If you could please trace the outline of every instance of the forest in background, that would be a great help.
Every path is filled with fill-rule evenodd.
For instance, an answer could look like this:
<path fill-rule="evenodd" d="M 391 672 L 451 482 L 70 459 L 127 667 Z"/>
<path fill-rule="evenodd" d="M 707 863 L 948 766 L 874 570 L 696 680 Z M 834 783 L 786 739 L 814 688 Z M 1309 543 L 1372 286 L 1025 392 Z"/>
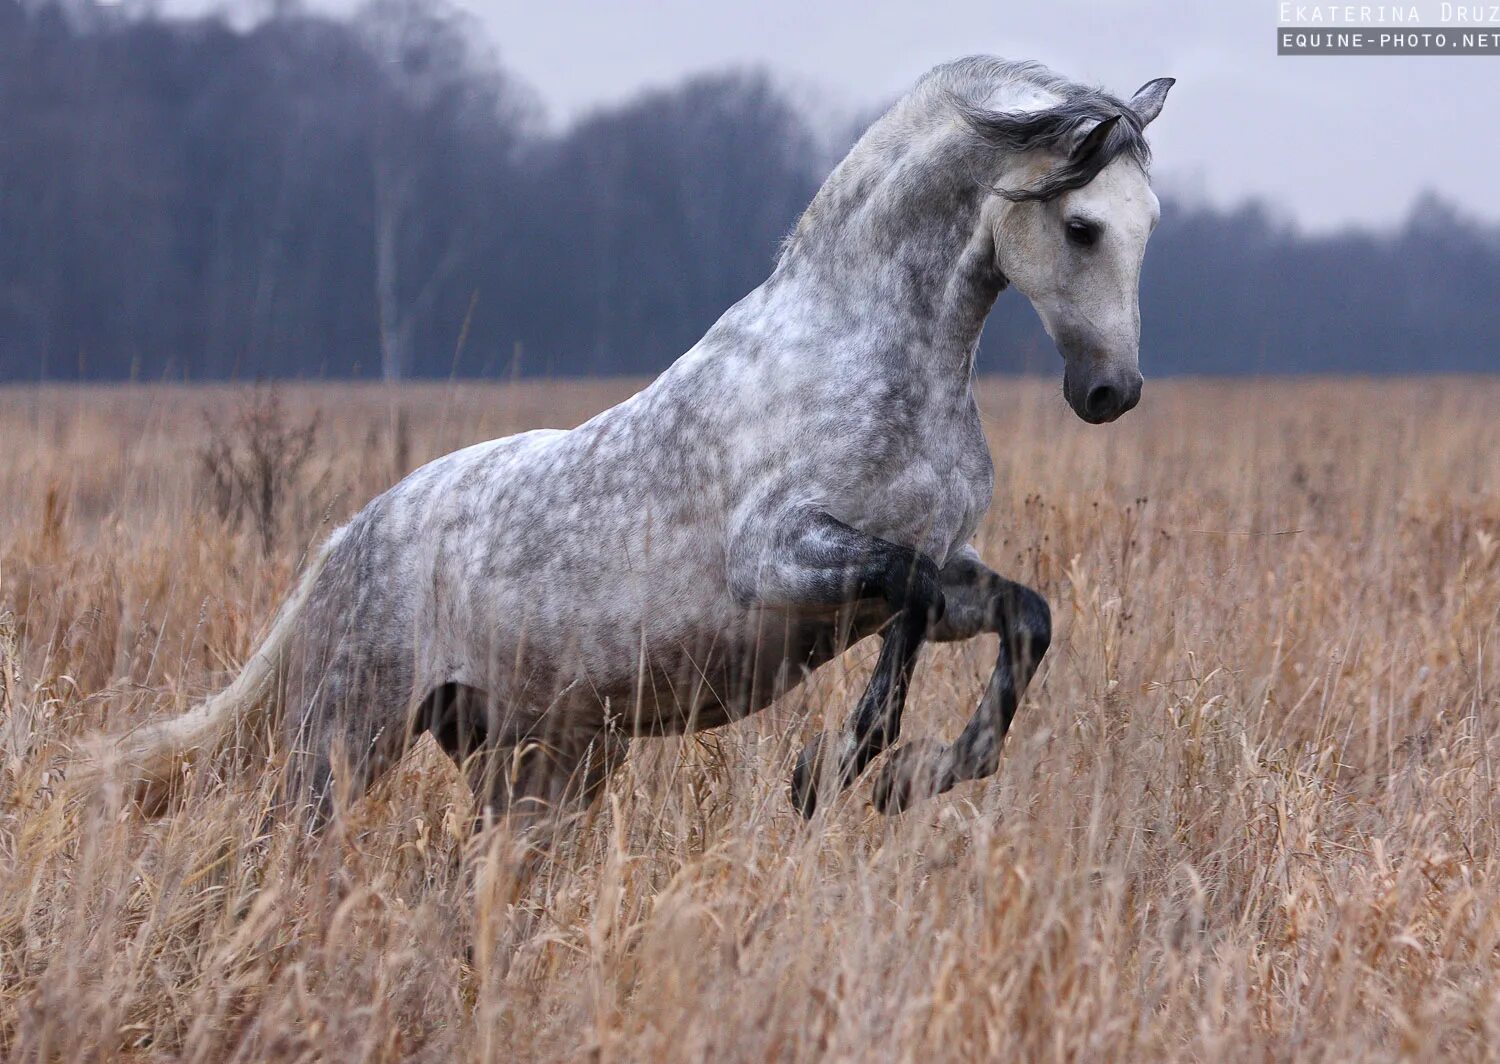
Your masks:
<path fill-rule="evenodd" d="M 91 0 L 0 0 L 0 381 L 137 380 L 647 374 L 664 368 L 769 272 L 778 244 L 847 142 L 824 135 L 768 73 L 742 70 L 704 74 L 549 129 L 534 92 L 507 72 L 481 30 L 453 10 L 421 0 L 375 0 L 345 19 L 319 15 L 281 0 L 252 20 L 166 18 L 148 6 L 99 6 Z M 1392 228 L 1305 234 L 1261 201 L 1226 210 L 1164 194 L 1163 220 L 1149 248 L 1142 286 L 1142 363 L 1148 374 L 1481 371 L 1500 369 L 1500 229 L 1427 194 Z M 1052 372 L 1057 357 L 1024 299 L 1007 292 L 985 330 L 981 370 Z"/>

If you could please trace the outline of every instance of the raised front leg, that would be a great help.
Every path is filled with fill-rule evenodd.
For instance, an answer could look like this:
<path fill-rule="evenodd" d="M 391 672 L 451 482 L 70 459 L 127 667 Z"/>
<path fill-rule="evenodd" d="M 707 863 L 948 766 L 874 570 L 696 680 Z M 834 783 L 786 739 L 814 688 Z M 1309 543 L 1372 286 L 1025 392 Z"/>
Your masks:
<path fill-rule="evenodd" d="M 767 521 L 748 521 L 737 536 L 730 557 L 730 585 L 741 603 L 795 610 L 834 607 L 874 598 L 885 603 L 892 613 L 876 668 L 855 710 L 838 734 L 820 734 L 804 748 L 792 775 L 790 790 L 793 804 L 805 818 L 815 812 L 821 785 L 841 789 L 848 786 L 897 735 L 913 668 L 927 631 L 943 616 L 944 602 L 935 562 L 914 550 L 861 532 L 819 510 L 808 508 L 783 513 Z"/>
<path fill-rule="evenodd" d="M 1027 687 L 1049 645 L 1051 634 L 1050 611 L 1045 599 L 1034 590 L 1005 579 L 982 564 L 972 548 L 966 548 L 941 571 L 941 584 L 948 606 L 946 617 L 929 636 L 937 641 L 957 641 L 990 631 L 1001 635 L 996 665 L 976 712 L 954 744 L 928 743 L 898 748 L 883 767 L 872 797 L 878 810 L 887 813 L 901 812 L 915 800 L 945 792 L 961 781 L 986 777 L 997 771 L 1001 747 Z"/>

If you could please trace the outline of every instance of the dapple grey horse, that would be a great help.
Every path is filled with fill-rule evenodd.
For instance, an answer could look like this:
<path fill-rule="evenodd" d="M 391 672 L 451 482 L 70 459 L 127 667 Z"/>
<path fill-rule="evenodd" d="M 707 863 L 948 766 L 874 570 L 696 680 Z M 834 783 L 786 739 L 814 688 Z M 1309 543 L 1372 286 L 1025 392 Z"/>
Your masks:
<path fill-rule="evenodd" d="M 329 537 L 238 680 L 192 712 L 105 743 L 105 762 L 147 788 L 170 781 L 180 760 L 210 752 L 255 719 L 278 720 L 290 761 L 285 800 L 317 824 L 335 807 L 334 794 L 354 798 L 425 729 L 470 772 L 486 808 L 563 807 L 591 796 L 631 739 L 718 726 L 759 710 L 853 641 L 878 632 L 883 642 L 870 682 L 842 730 L 810 742 L 792 771 L 791 798 L 806 816 L 896 740 L 907 690 L 922 642 L 1000 633 L 999 659 L 973 718 L 953 743 L 896 749 L 875 783 L 875 805 L 888 812 L 996 770 L 1005 733 L 1050 638 L 1050 611 L 1042 596 L 987 569 L 969 541 L 991 501 L 993 468 L 972 390 L 979 332 L 998 294 L 1011 283 L 1029 298 L 1064 358 L 1064 397 L 1086 422 L 1107 423 L 1131 409 L 1140 397 L 1138 281 L 1145 245 L 1160 213 L 1147 179 L 1144 129 L 1160 112 L 1172 79 L 1152 80 L 1126 102 L 1031 63 L 972 57 L 935 68 L 866 132 L 814 197 L 765 282 L 729 309 L 697 344 L 644 390 L 570 431 L 538 430 L 465 448 L 416 470 Z"/>

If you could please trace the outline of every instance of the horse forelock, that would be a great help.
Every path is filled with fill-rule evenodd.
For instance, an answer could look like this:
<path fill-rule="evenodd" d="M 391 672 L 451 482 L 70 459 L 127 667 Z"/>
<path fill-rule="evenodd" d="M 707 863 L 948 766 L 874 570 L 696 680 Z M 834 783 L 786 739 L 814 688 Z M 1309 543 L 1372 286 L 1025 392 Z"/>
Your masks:
<path fill-rule="evenodd" d="M 1066 161 L 1028 189 L 994 189 L 996 193 L 1014 201 L 1047 200 L 1090 183 L 1108 164 L 1123 156 L 1134 160 L 1144 171 L 1150 164 L 1150 149 L 1144 135 L 1145 123 L 1128 103 L 1101 89 L 1075 82 L 1034 61 L 1010 61 L 984 56 L 966 58 L 938 67 L 919 83 L 946 95 L 948 102 L 978 140 L 998 151 L 1019 153 L 1046 149 L 1066 156 Z M 1082 157 L 1073 157 L 1073 150 L 1095 125 L 1119 117 L 1107 138 Z M 1016 88 L 1033 90 L 1036 106 L 1015 106 Z"/>

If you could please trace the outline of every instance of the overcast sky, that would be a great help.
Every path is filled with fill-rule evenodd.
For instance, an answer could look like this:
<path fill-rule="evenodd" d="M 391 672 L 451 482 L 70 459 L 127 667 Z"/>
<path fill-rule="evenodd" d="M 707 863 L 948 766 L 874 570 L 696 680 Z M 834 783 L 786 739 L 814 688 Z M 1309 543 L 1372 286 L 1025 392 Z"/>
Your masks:
<path fill-rule="evenodd" d="M 821 109 L 852 114 L 896 95 L 937 62 L 973 52 L 1040 59 L 1062 72 L 1127 94 L 1150 78 L 1169 74 L 1179 81 L 1152 134 L 1158 184 L 1189 188 L 1221 204 L 1259 195 L 1282 205 L 1306 226 L 1323 229 L 1353 222 L 1389 223 L 1403 216 L 1417 192 L 1431 187 L 1484 218 L 1500 218 L 1500 137 L 1495 112 L 1500 96 L 1500 57 L 1377 58 L 1276 57 L 1277 3 L 1267 0 L 1041 0 L 1024 3 L 978 0 L 458 0 L 491 31 L 503 63 L 535 88 L 554 122 L 695 72 L 733 64 L 766 66 Z"/>
<path fill-rule="evenodd" d="M 1231 205 L 1253 195 L 1269 201 L 1310 229 L 1399 222 L 1421 190 L 1432 189 L 1481 219 L 1500 220 L 1500 57 L 1276 57 L 1280 0 L 715 0 L 451 0 L 474 15 L 492 40 L 503 65 L 535 89 L 553 124 L 692 74 L 736 65 L 768 68 L 823 120 L 849 119 L 895 97 L 933 64 L 978 52 L 1041 60 L 1064 74 L 1127 94 L 1152 77 L 1178 78 L 1163 115 L 1151 128 L 1157 185 Z M 1440 0 L 1339 0 L 1322 8 L 1417 6 L 1422 24 L 1439 24 Z M 200 11 L 220 0 L 165 0 L 179 11 Z M 360 0 L 307 0 L 315 7 L 348 11 Z M 1500 6 L 1465 4 L 1469 8 L 1500 14 Z"/>

